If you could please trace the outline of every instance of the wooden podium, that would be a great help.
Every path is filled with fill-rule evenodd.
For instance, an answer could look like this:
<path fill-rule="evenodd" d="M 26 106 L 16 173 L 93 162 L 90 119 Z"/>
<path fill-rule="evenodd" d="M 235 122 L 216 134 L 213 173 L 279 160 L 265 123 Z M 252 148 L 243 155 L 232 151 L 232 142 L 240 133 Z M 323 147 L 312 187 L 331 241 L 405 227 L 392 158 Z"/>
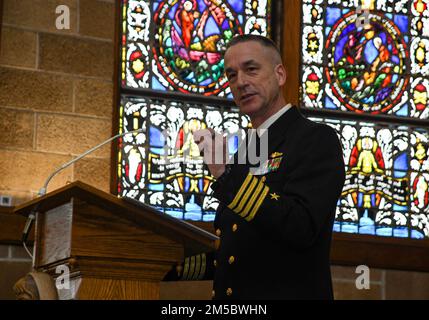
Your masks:
<path fill-rule="evenodd" d="M 83 183 L 78 181 L 15 208 L 15 213 L 26 216 L 37 207 L 35 230 L 34 270 L 49 274 L 56 283 L 59 299 L 159 299 L 159 283 L 170 269 L 177 263 L 183 262 L 184 256 L 214 250 L 217 236 L 185 222 L 161 213 L 136 201 L 121 199 Z M 67 285 L 67 270 L 69 270 L 69 289 Z"/>

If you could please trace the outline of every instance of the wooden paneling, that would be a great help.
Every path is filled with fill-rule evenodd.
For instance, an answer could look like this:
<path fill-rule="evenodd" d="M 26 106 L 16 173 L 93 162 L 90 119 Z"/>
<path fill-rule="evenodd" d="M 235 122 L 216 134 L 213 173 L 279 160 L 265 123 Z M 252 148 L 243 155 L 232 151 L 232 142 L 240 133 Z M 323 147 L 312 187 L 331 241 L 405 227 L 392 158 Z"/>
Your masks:
<path fill-rule="evenodd" d="M 0 207 L 0 244 L 11 244 L 20 245 L 21 241 L 22 232 L 24 228 L 26 219 L 24 216 L 13 213 L 14 207 Z M 34 233 L 33 230 L 29 238 L 29 241 L 32 242 L 34 238 Z"/>
<path fill-rule="evenodd" d="M 75 210 L 73 217 L 73 231 L 72 240 L 75 245 L 73 247 L 72 256 L 110 257 L 117 259 L 141 259 L 142 256 L 147 260 L 153 260 L 164 261 L 168 263 L 175 258 L 177 251 L 181 251 L 181 245 L 157 234 L 142 225 L 137 225 L 126 218 L 126 215 L 115 215 L 94 205 L 91 205 L 78 199 L 73 199 Z"/>
<path fill-rule="evenodd" d="M 72 280 L 77 283 L 71 285 L 75 289 L 72 296 L 66 297 L 69 298 L 83 300 L 97 300 L 101 299 L 106 300 L 159 300 L 159 284 L 156 282 L 150 282 L 127 280 L 97 279 L 97 278 L 80 278 Z"/>
<path fill-rule="evenodd" d="M 3 15 L 3 0 L 0 0 L 0 51 L 1 49 L 1 37 L 2 31 L 1 33 L 2 29 Z"/>
<path fill-rule="evenodd" d="M 420 271 L 429 272 L 429 240 L 423 240 L 363 235 L 340 233 L 334 233 L 331 251 L 331 263 L 337 265 L 349 265 L 353 266 L 366 265 L 372 268 L 378 268 L 402 270 Z"/>
<path fill-rule="evenodd" d="M 300 36 L 301 14 L 301 0 L 284 0 L 283 3 L 284 8 L 281 22 L 283 27 L 282 34 L 282 48 L 283 62 L 287 71 L 287 81 L 284 87 L 284 94 L 286 101 L 298 106 L 299 104 L 299 87 L 300 81 L 299 77 L 300 73 L 299 69 L 301 56 L 300 51 Z"/>
<path fill-rule="evenodd" d="M 219 239 L 210 233 L 199 229 L 185 222 L 158 213 L 151 208 L 134 201 L 129 202 L 106 193 L 80 182 L 74 182 L 62 188 L 17 207 L 14 210 L 15 214 L 28 214 L 37 208 L 36 243 L 36 259 L 35 270 L 49 273 L 54 279 L 62 273 L 58 266 L 66 266 L 72 283 L 71 288 L 61 290 L 60 297 L 78 299 L 159 299 L 159 283 L 173 266 L 183 261 L 186 252 L 199 252 L 214 250 L 214 241 Z"/>

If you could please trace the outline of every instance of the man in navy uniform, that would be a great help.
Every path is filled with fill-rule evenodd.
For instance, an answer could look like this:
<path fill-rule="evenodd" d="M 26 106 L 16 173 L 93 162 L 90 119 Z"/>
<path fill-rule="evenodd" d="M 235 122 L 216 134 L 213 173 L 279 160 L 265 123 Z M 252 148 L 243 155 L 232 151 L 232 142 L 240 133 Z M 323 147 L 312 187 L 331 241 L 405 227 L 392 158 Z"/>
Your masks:
<path fill-rule="evenodd" d="M 185 280 L 214 278 L 213 299 L 333 299 L 330 266 L 330 246 L 336 205 L 344 183 L 345 175 L 341 146 L 334 130 L 326 125 L 316 123 L 304 118 L 296 107 L 286 103 L 281 88 L 286 84 L 287 76 L 278 50 L 272 41 L 262 36 L 242 35 L 232 39 L 225 54 L 225 70 L 235 102 L 243 113 L 249 116 L 256 134 L 250 141 L 263 141 L 263 135 L 268 135 L 268 159 L 263 160 L 256 169 L 248 163 L 242 164 L 233 161 L 229 164 L 207 162 L 210 172 L 217 180 L 212 186 L 213 194 L 220 202 L 214 223 L 215 230 L 220 239 L 217 251 L 186 258 L 184 265 L 178 268 L 178 277 Z M 202 149 L 206 147 L 204 138 L 198 147 Z"/>

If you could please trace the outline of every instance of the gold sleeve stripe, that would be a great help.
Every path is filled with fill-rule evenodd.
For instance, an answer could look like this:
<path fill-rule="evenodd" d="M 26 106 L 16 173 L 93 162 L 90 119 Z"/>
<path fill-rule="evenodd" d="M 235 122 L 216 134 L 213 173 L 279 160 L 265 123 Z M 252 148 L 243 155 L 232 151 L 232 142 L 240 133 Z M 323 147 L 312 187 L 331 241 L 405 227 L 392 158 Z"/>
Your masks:
<path fill-rule="evenodd" d="M 241 216 L 244 218 L 249 214 L 250 210 L 255 202 L 258 198 L 265 185 L 262 182 L 262 180 L 258 180 L 258 185 L 255 191 L 252 195 L 243 211 L 240 213 L 240 217 Z"/>
<path fill-rule="evenodd" d="M 269 191 L 269 189 L 266 185 L 262 193 L 252 210 L 249 216 L 245 218 L 248 221 L 250 221 L 254 219 L 255 215 L 259 208 L 262 204 L 263 201 L 266 197 Z"/>
<path fill-rule="evenodd" d="M 239 203 L 238 207 L 235 209 L 233 210 L 237 213 L 240 213 L 243 209 L 247 202 L 249 197 L 251 196 L 256 186 L 259 181 L 257 178 L 253 177 L 252 176 L 252 181 L 249 187 L 245 192 L 245 193 Z"/>
<path fill-rule="evenodd" d="M 190 259 L 190 264 L 189 273 L 187 279 L 188 280 L 192 279 L 193 275 L 195 271 L 195 263 L 196 261 L 195 256 L 191 256 Z"/>
<path fill-rule="evenodd" d="M 197 280 L 202 280 L 204 278 L 206 271 L 206 254 L 204 253 L 202 254 L 201 255 L 201 265 L 200 272 L 197 278 Z"/>
<path fill-rule="evenodd" d="M 248 174 L 245 180 L 239 190 L 233 201 L 227 207 L 233 210 L 235 208 L 244 192 L 248 184 L 249 184 L 253 177 L 251 174 Z"/>
<path fill-rule="evenodd" d="M 195 271 L 192 277 L 192 280 L 197 280 L 198 277 L 200 273 L 201 259 L 201 255 L 199 254 L 195 256 L 196 261 L 195 266 Z"/>
<path fill-rule="evenodd" d="M 189 257 L 188 257 L 186 258 L 185 259 L 184 266 L 184 270 L 182 276 L 182 280 L 186 280 L 189 272 Z"/>

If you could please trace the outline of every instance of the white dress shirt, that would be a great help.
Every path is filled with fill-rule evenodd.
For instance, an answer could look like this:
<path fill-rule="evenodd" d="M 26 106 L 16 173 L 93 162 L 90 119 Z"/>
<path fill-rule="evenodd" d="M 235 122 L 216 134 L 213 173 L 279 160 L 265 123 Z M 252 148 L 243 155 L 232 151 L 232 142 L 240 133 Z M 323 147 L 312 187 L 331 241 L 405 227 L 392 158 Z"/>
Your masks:
<path fill-rule="evenodd" d="M 271 116 L 260 125 L 256 130 L 259 137 L 261 137 L 262 132 L 260 131 L 265 130 L 266 130 L 277 120 L 287 111 L 293 106 L 290 103 L 281 108 L 281 109 Z"/>

